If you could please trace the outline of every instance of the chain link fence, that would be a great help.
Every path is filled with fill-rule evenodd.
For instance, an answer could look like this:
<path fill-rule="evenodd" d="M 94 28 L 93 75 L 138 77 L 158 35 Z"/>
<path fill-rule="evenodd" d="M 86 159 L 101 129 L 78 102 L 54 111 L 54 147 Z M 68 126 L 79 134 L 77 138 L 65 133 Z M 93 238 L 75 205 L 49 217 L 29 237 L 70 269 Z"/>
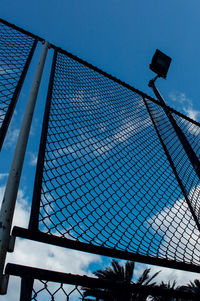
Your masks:
<path fill-rule="evenodd" d="M 139 91 L 63 50 L 51 45 L 54 50 L 54 54 L 45 111 L 37 166 L 29 229 L 14 228 L 13 235 L 98 254 L 149 263 L 199 272 L 200 230 L 199 192 L 200 168 L 200 124 L 151 98 Z M 0 123 L 1 129 L 0 144 L 2 145 L 25 76 L 38 40 L 43 40 L 0 19 Z M 7 273 L 22 277 L 21 300 L 25 300 L 24 294 L 33 300 L 86 300 L 77 277 L 73 283 L 65 281 L 54 275 L 48 279 L 49 271 L 38 277 L 14 271 L 10 268 Z M 191 150 L 195 156 L 194 162 L 188 154 Z M 183 134 L 186 144 L 179 138 Z"/>
<path fill-rule="evenodd" d="M 30 229 L 37 230 L 47 234 L 109 249 L 190 264 L 199 265 L 199 252 L 200 248 L 199 231 L 199 178 L 168 118 L 169 113 L 182 130 L 198 156 L 199 152 L 199 124 L 135 90 L 115 79 L 111 78 L 96 68 L 62 51 L 55 51 L 43 128 L 34 193 Z"/>
<path fill-rule="evenodd" d="M 32 57 L 37 43 L 37 39 L 20 31 L 6 22 L 0 19 L 0 150 L 2 147 L 3 143 L 13 112 L 24 80 Z"/>
<path fill-rule="evenodd" d="M 61 273 L 57 272 L 33 268 L 12 264 L 8 264 L 6 270 L 9 274 L 19 276 L 21 277 L 21 286 L 20 301 L 66 301 L 76 301 L 80 300 L 85 301 L 98 301 L 102 300 L 107 301 L 127 301 L 168 300 L 199 300 L 199 296 L 198 292 L 183 286 L 175 288 L 163 285 L 149 284 L 143 285 L 132 282 L 133 283 L 126 283 L 126 281 L 106 280 L 92 277 Z"/>
<path fill-rule="evenodd" d="M 72 301 L 81 300 L 85 301 L 88 300 L 92 300 L 92 298 L 84 298 L 83 293 L 83 292 L 79 286 L 74 285 L 69 285 L 61 283 L 54 283 L 46 281 L 40 280 L 41 281 L 37 280 L 35 282 L 35 286 L 33 289 L 32 296 L 31 300 L 36 300 L 34 301 L 41 300 L 51 300 L 68 301 Z M 95 300 L 94 297 L 93 300 Z"/>

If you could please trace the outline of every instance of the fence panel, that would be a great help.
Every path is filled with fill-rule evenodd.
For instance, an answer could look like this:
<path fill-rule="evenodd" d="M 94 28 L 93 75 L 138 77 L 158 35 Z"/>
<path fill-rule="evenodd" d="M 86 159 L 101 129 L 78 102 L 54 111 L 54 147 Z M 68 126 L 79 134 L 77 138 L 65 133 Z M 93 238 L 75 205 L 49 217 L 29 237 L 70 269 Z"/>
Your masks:
<path fill-rule="evenodd" d="M 199 225 L 200 206 L 199 197 L 200 180 L 190 160 L 188 160 L 188 157 L 179 139 L 177 139 L 177 135 L 168 119 L 166 118 L 166 114 L 163 108 L 154 103 L 150 101 L 147 101 L 154 120 L 160 134 L 165 144 L 173 163 L 180 181 L 179 184 L 182 184 L 182 190 L 187 201 L 189 206 L 191 206 L 190 210 L 193 212 L 193 216 L 197 224 Z M 187 118 L 181 117 L 173 112 L 168 113 L 172 114 L 181 129 L 198 157 L 199 157 L 199 152 L 200 126 L 194 122 L 187 120 Z"/>
<path fill-rule="evenodd" d="M 24 80 L 32 57 L 37 43 L 37 39 L 18 30 L 15 27 L 0 19 L 0 150 L 2 147 L 3 143 L 16 103 Z"/>
<path fill-rule="evenodd" d="M 156 258 L 195 265 L 199 265 L 199 232 L 197 224 L 198 206 L 199 180 L 189 162 L 186 154 L 173 130 L 170 126 L 169 121 L 161 105 L 147 97 L 145 101 L 142 93 L 123 85 L 88 65 L 60 51 L 55 51 L 43 128 L 35 185 L 30 225 L 29 229 L 46 233 L 52 236 L 69 239 L 90 245 Z M 163 143 L 158 139 L 161 134 Z M 169 160 L 170 156 L 174 165 Z"/>
<path fill-rule="evenodd" d="M 150 296 L 154 296 L 156 300 L 162 300 L 163 297 L 168 299 L 166 300 L 180 300 L 199 300 L 199 294 L 195 290 L 189 289 L 186 287 L 180 287 L 175 289 L 166 287 L 165 285 L 142 285 L 138 283 L 129 283 L 121 281 L 117 282 L 109 278 L 109 280 L 71 274 L 61 273 L 12 264 L 8 264 L 6 268 L 6 273 L 21 277 L 21 297 L 20 301 L 44 301 L 42 300 L 49 301 L 75 301 L 80 300 L 84 301 L 101 300 L 117 301 L 130 300 L 149 300 Z"/>

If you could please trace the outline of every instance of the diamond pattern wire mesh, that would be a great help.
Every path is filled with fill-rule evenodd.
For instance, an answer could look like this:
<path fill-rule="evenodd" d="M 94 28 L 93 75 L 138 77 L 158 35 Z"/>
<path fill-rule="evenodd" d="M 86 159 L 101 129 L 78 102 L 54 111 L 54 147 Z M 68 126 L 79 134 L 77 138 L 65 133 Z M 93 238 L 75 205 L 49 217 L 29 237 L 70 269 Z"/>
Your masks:
<path fill-rule="evenodd" d="M 194 291 L 189 291 L 187 287 L 185 293 L 183 288 L 179 287 L 176 289 L 168 289 L 162 285 L 148 286 L 143 285 L 141 286 L 133 283 L 129 286 L 122 282 L 115 283 L 112 287 L 104 287 L 101 285 L 101 288 L 97 287 L 93 287 L 88 281 L 88 287 L 80 286 L 81 285 L 68 284 L 60 282 L 52 282 L 47 280 L 43 280 L 33 279 L 33 286 L 27 299 L 26 289 L 24 291 L 25 295 L 24 296 L 21 290 L 21 300 L 46 301 L 76 301 L 80 300 L 85 301 L 99 301 L 97 300 L 121 301 L 136 300 L 134 301 L 155 300 L 189 300 L 187 301 L 195 300 L 199 300 L 199 293 L 194 294 Z M 96 279 L 98 284 L 96 285 L 100 285 L 98 282 L 99 279 Z M 126 286 L 122 287 L 123 283 Z"/>
<path fill-rule="evenodd" d="M 17 276 L 21 278 L 21 284 L 20 301 L 29 301 L 33 300 L 38 301 L 58 301 L 73 301 L 82 300 L 86 301 L 99 300 L 108 300 L 112 301 L 133 300 L 150 300 L 153 295 L 157 301 L 157 296 L 159 300 L 180 300 L 199 300 L 199 293 L 192 290 L 185 290 L 186 286 L 177 287 L 176 289 L 170 289 L 163 285 L 158 283 L 154 285 L 150 283 L 141 285 L 141 283 L 134 282 L 128 283 L 127 281 L 112 279 L 103 279 L 78 275 L 61 273 L 53 271 L 39 269 L 8 263 L 6 267 L 6 271 L 8 274 Z"/>
<path fill-rule="evenodd" d="M 95 288 L 91 289 L 91 294 L 85 295 L 84 297 L 84 292 L 81 286 L 76 285 L 72 285 L 60 283 L 51 282 L 44 280 L 34 280 L 34 284 L 32 292 L 32 296 L 31 300 L 36 301 L 79 301 L 77 300 L 88 301 L 104 300 L 115 301 L 120 301 L 125 300 L 123 301 L 134 300 L 138 301 L 145 300 L 150 300 L 147 298 L 154 295 L 153 292 L 144 294 L 144 291 L 138 294 L 133 292 L 132 297 L 127 298 L 127 289 L 126 292 L 126 296 L 123 296 L 121 290 L 117 296 L 116 290 L 117 292 L 117 285 L 115 289 L 115 294 L 113 294 L 113 290 L 107 290 L 104 294 L 104 289 L 97 291 Z M 160 300 L 165 300 L 164 297 L 156 297 Z M 174 300 L 168 296 L 167 300 Z M 183 300 L 188 300 L 187 298 Z M 193 298 L 189 300 L 194 300 Z M 164 293 L 167 295 L 167 292 Z"/>
<path fill-rule="evenodd" d="M 200 247 L 199 232 L 185 198 L 187 197 L 198 218 L 199 212 L 199 180 L 168 120 L 161 105 L 148 99 L 144 100 L 140 94 L 112 80 L 65 54 L 58 51 L 51 91 L 52 95 L 47 103 L 51 102 L 46 141 L 41 142 L 45 144 L 44 165 L 41 181 L 41 192 L 37 183 L 35 187 L 34 197 L 40 200 L 39 225 L 40 231 L 53 235 L 108 248 L 126 251 L 143 255 L 199 265 L 199 253 Z M 198 151 L 199 125 L 172 113 L 197 153 Z M 167 156 L 166 149 L 173 162 L 178 176 L 185 187 L 184 194 Z M 155 124 L 166 147 L 165 151 L 158 137 Z M 37 169 L 41 171 L 41 161 Z"/>
<path fill-rule="evenodd" d="M 34 38 L 24 34 L 17 30 L 12 27 L 5 24 L 0 21 L 0 147 L 2 146 L 3 140 L 5 136 L 7 128 L 11 118 L 20 90 L 22 84 L 35 47 L 36 42 Z"/>
<path fill-rule="evenodd" d="M 200 159 L 200 128 L 198 123 L 192 122 L 186 119 L 181 117 L 176 114 L 173 114 L 178 124 L 184 133 L 190 143 L 198 158 Z"/>
<path fill-rule="evenodd" d="M 199 179 L 183 148 L 183 147 L 177 138 L 176 134 L 168 120 L 165 118 L 165 114 L 162 108 L 157 109 L 153 103 L 150 103 L 151 110 L 156 123 L 170 155 L 176 168 L 176 170 L 183 184 L 187 194 L 189 201 L 192 206 L 195 213 L 199 221 Z M 199 136 L 198 132 L 200 127 L 174 114 L 172 115 L 176 118 L 177 122 L 185 135 L 192 145 L 195 152 L 198 153 L 199 143 Z"/>
<path fill-rule="evenodd" d="M 34 285 L 32 293 L 32 297 L 31 300 L 36 300 L 34 301 L 42 300 L 49 301 L 55 300 L 64 301 L 73 301 L 84 300 L 82 301 L 90 300 L 92 300 L 88 298 L 84 298 L 83 293 L 80 286 L 71 285 L 60 283 L 51 282 L 44 280 L 34 280 Z"/>

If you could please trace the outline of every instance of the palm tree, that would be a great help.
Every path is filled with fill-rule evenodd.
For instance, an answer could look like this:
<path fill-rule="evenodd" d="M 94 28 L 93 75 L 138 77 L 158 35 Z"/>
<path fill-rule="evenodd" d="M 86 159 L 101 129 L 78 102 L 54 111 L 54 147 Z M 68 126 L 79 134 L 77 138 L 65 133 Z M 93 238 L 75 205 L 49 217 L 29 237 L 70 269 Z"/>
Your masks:
<path fill-rule="evenodd" d="M 197 279 L 195 279 L 194 282 L 190 281 L 190 282 L 187 286 L 190 290 L 192 292 L 200 295 L 200 281 Z"/>
<path fill-rule="evenodd" d="M 200 281 L 197 279 L 195 279 L 194 282 L 190 281 L 191 282 L 187 285 L 184 285 L 177 288 L 180 290 L 180 291 L 189 293 L 193 293 L 197 295 L 199 295 L 199 300 L 200 298 Z M 179 298 L 178 301 L 184 301 L 187 299 Z M 191 301 L 193 300 L 192 298 Z"/>
<path fill-rule="evenodd" d="M 165 283 L 162 281 L 158 287 L 159 287 L 163 289 L 175 289 L 176 281 L 173 281 L 171 285 L 170 281 L 167 282 L 169 283 Z M 153 296 L 155 297 L 151 297 L 151 301 L 174 301 L 174 298 L 173 298 L 169 296 Z"/>
<path fill-rule="evenodd" d="M 131 292 L 128 288 L 129 285 L 134 283 L 132 281 L 135 263 L 131 261 L 127 261 L 124 266 L 120 264 L 116 260 L 112 260 L 111 266 L 107 267 L 104 269 L 93 272 L 93 274 L 102 280 L 108 280 L 116 282 L 116 289 L 95 289 L 83 288 L 84 293 L 84 297 L 90 297 L 92 296 L 96 298 L 96 300 L 109 301 L 145 301 L 148 295 L 149 294 L 139 292 L 135 293 Z M 155 286 L 155 281 L 154 283 L 150 282 L 157 276 L 158 272 L 151 276 L 149 274 L 151 269 L 145 269 L 142 274 L 138 279 L 136 283 L 141 285 L 150 286 Z M 117 290 L 117 283 L 122 283 L 127 285 L 125 290 Z"/>
<path fill-rule="evenodd" d="M 166 289 L 174 289 L 183 293 L 183 292 L 190 293 L 199 294 L 200 297 L 200 281 L 196 279 L 194 282 L 190 281 L 191 282 L 187 285 L 185 285 L 179 286 L 175 288 L 176 282 L 175 280 L 171 285 L 170 280 L 168 283 L 160 282 L 162 283 L 158 286 L 161 288 Z M 186 299 L 183 297 L 176 297 L 176 298 L 168 296 L 156 296 L 149 299 L 152 301 L 175 301 L 173 300 L 180 301 L 192 301 L 195 299 Z M 200 298 L 199 299 L 200 301 Z"/>

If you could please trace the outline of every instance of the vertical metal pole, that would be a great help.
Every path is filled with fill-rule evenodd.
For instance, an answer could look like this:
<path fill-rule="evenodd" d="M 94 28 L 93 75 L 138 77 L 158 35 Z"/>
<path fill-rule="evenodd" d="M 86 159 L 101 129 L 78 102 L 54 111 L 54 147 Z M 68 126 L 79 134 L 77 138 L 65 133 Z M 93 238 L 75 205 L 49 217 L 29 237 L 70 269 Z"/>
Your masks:
<path fill-rule="evenodd" d="M 33 287 L 34 279 L 29 277 L 29 276 L 28 274 L 26 278 L 21 278 L 21 288 L 20 297 L 20 301 L 31 301 Z"/>
<path fill-rule="evenodd" d="M 150 117 L 156 132 L 163 148 L 168 160 L 170 165 L 172 169 L 176 179 L 180 187 L 184 197 L 187 203 L 198 229 L 200 232 L 200 225 L 197 217 L 196 216 L 188 197 L 186 190 L 183 183 L 182 182 L 181 178 L 180 178 L 173 161 L 169 152 L 160 133 L 152 115 L 151 111 L 147 102 L 144 97 L 143 100 L 144 102 Z"/>
<path fill-rule="evenodd" d="M 39 88 L 44 67 L 46 57 L 49 46 L 49 42 L 45 42 L 42 51 L 36 71 L 32 86 L 27 104 L 22 123 L 13 159 L 10 170 L 3 200 L 0 213 L 0 294 L 6 294 L 7 287 L 5 287 L 4 275 L 3 274 L 6 256 L 8 249 L 14 211 L 18 190 L 26 149 L 35 106 Z"/>
<path fill-rule="evenodd" d="M 165 101 L 164 100 L 160 93 L 155 85 L 155 81 L 157 78 L 156 76 L 155 79 L 154 79 L 149 82 L 149 88 L 150 86 L 153 90 L 156 96 L 163 105 L 163 108 L 169 120 L 179 139 L 190 161 L 196 173 L 200 180 L 200 162 L 196 154 L 192 148 L 186 137 L 181 129 L 178 125 L 176 121 L 172 115 L 168 110 L 166 107 Z"/>
<path fill-rule="evenodd" d="M 38 231 L 39 225 L 40 202 L 41 198 L 42 181 L 44 164 L 45 152 L 48 128 L 49 118 L 51 107 L 53 88 L 55 73 L 57 57 L 57 51 L 58 50 L 54 49 L 54 54 L 52 63 L 50 76 L 47 96 L 46 100 L 46 104 L 43 122 L 40 142 L 40 146 L 38 156 L 36 172 L 34 188 L 33 192 L 33 196 L 30 217 L 28 229 L 33 232 Z"/>

